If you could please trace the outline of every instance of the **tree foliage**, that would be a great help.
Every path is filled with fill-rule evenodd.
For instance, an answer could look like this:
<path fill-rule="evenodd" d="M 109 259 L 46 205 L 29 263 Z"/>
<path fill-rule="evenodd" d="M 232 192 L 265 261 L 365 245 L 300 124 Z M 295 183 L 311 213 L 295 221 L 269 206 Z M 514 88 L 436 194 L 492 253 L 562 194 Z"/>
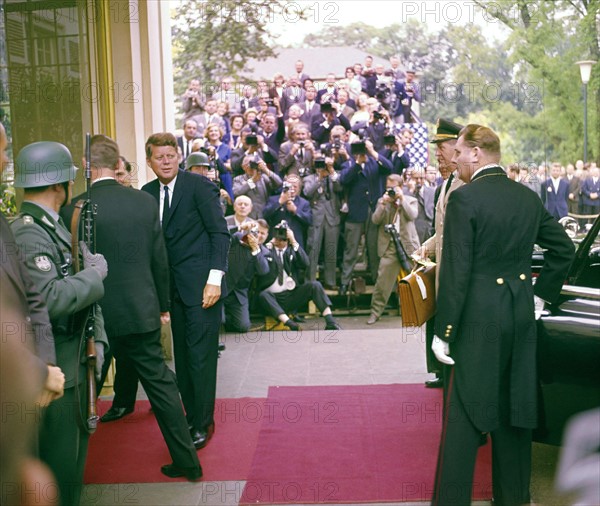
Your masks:
<path fill-rule="evenodd" d="M 246 63 L 251 59 L 265 59 L 274 55 L 273 46 L 273 37 L 268 30 L 269 20 L 287 6 L 283 0 L 204 0 L 200 2 L 193 0 L 181 0 L 174 13 L 172 34 L 173 41 L 175 93 L 182 93 L 191 78 L 198 78 L 206 89 L 218 82 L 224 76 L 238 77 L 242 72 L 249 70 Z"/>
<path fill-rule="evenodd" d="M 430 33 L 423 24 L 411 19 L 406 23 L 377 28 L 360 23 L 325 28 L 321 32 L 305 37 L 304 44 L 312 47 L 350 45 L 384 58 L 397 54 L 405 66 L 412 66 L 421 72 L 424 100 L 421 110 L 422 119 L 433 124 L 439 116 L 466 122 L 483 118 L 500 133 L 503 139 L 505 162 L 556 160 L 567 164 L 583 156 L 583 108 L 580 76 L 576 61 L 586 59 L 597 60 L 588 88 L 590 92 L 588 114 L 589 159 L 600 157 L 600 49 L 598 0 L 475 0 L 480 8 L 486 10 L 486 19 L 495 18 L 511 31 L 506 43 L 492 44 L 486 39 L 480 26 L 449 24 L 438 33 Z"/>

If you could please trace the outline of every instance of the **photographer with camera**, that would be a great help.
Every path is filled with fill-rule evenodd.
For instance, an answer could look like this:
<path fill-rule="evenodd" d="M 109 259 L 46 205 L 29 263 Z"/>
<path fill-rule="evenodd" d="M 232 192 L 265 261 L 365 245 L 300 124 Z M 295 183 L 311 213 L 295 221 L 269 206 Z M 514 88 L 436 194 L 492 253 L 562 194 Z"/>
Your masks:
<path fill-rule="evenodd" d="M 419 248 L 420 244 L 414 221 L 418 214 L 418 202 L 413 196 L 404 195 L 402 190 L 403 180 L 399 174 L 390 174 L 386 180 L 386 191 L 378 201 L 372 217 L 372 223 L 378 227 L 377 236 L 377 252 L 380 258 L 378 273 L 371 303 L 371 314 L 366 323 L 371 326 L 379 319 L 384 310 L 390 296 L 397 284 L 397 278 L 401 271 L 402 264 L 391 233 L 398 233 L 401 244 L 408 256 Z"/>
<path fill-rule="evenodd" d="M 390 160 L 392 164 L 392 173 L 396 174 L 403 175 L 404 171 L 410 166 L 410 158 L 407 152 L 407 147 L 412 141 L 414 133 L 408 128 L 404 128 L 398 133 L 394 133 L 393 129 L 383 137 L 384 147 L 379 153 Z"/>
<path fill-rule="evenodd" d="M 406 80 L 403 82 L 397 81 L 394 86 L 394 91 L 397 97 L 397 106 L 394 119 L 396 123 L 415 123 L 411 110 L 412 112 L 413 101 L 421 102 L 421 96 L 418 82 L 417 84 L 414 80 L 416 74 L 414 69 L 408 69 L 406 72 Z"/>
<path fill-rule="evenodd" d="M 253 219 L 263 218 L 263 210 L 268 200 L 275 190 L 281 187 L 282 181 L 278 175 L 269 169 L 266 163 L 256 154 L 245 156 L 242 163 L 244 174 L 235 177 L 233 181 L 233 190 L 236 200 L 241 196 L 246 196 L 250 198 L 254 207 L 249 215 Z"/>
<path fill-rule="evenodd" d="M 379 152 L 383 149 L 385 145 L 384 138 L 387 133 L 394 128 L 394 124 L 391 119 L 388 111 L 379 103 L 371 113 L 370 119 L 368 124 L 366 127 L 366 132 L 369 139 L 373 142 L 375 150 Z"/>
<path fill-rule="evenodd" d="M 239 227 L 238 231 L 233 234 L 228 259 L 229 268 L 226 274 L 225 278 L 229 293 L 224 300 L 224 324 L 227 332 L 247 333 L 250 328 L 249 295 L 249 289 L 255 275 L 263 276 L 269 272 L 269 265 L 266 259 L 266 250 L 259 242 L 259 223 L 247 218 Z M 244 205 L 252 208 L 252 204 L 247 197 L 241 196 L 236 199 L 236 206 L 239 200 L 244 201 Z"/>
<path fill-rule="evenodd" d="M 279 155 L 279 170 L 282 175 L 298 175 L 304 178 L 313 172 L 313 166 L 315 154 L 315 148 L 313 143 L 310 139 L 310 133 L 306 124 L 300 123 L 292 128 L 289 134 L 290 140 L 282 144 Z"/>
<path fill-rule="evenodd" d="M 289 175 L 284 178 L 281 194 L 270 197 L 263 211 L 263 216 L 271 226 L 274 226 L 282 221 L 286 221 L 296 237 L 299 244 L 304 247 L 308 227 L 312 224 L 312 214 L 309 202 L 300 196 L 302 186 L 302 182 L 300 177 L 296 175 Z"/>
<path fill-rule="evenodd" d="M 321 278 L 325 287 L 335 289 L 336 279 L 337 248 L 340 230 L 340 215 L 342 186 L 339 181 L 339 175 L 334 168 L 334 161 L 332 157 L 324 157 L 319 151 L 315 160 L 315 173 L 311 174 L 304 179 L 304 193 L 311 206 L 313 218 L 313 222 L 308 231 L 308 252 L 310 263 L 308 274 L 308 279 L 312 281 L 316 279 L 321 248 L 324 247 L 324 269 Z"/>
<path fill-rule="evenodd" d="M 344 164 L 350 160 L 350 146 L 347 142 L 348 134 L 344 127 L 339 125 L 332 128 L 329 143 L 321 145 L 321 152 L 327 157 L 331 157 L 333 160 L 335 170 L 338 171 L 344 168 Z"/>
<path fill-rule="evenodd" d="M 182 96 L 182 110 L 184 114 L 184 122 L 191 118 L 198 122 L 198 117 L 203 113 L 204 107 L 204 100 L 201 94 L 201 87 L 199 79 L 192 79 L 188 87 Z"/>
<path fill-rule="evenodd" d="M 266 257 L 269 267 L 268 273 L 258 277 L 257 282 L 260 303 L 266 312 L 283 323 L 292 330 L 296 331 L 301 330 L 299 325 L 288 316 L 289 313 L 294 313 L 311 301 L 313 301 L 326 320 L 325 330 L 340 330 L 341 328 L 334 318 L 331 311 L 331 301 L 318 281 L 308 281 L 300 284 L 300 272 L 309 266 L 309 259 L 305 251 L 298 242 L 294 233 L 286 221 L 282 220 L 274 227 L 272 240 L 266 246 L 267 250 Z M 259 227 L 259 237 L 264 243 L 267 233 Z"/>
<path fill-rule="evenodd" d="M 240 134 L 241 146 L 231 152 L 230 162 L 233 175 L 237 176 L 244 173 L 243 164 L 244 157 L 249 156 L 255 158 L 256 156 L 262 160 L 274 170 L 277 163 L 277 153 L 266 144 L 263 136 L 258 134 L 258 128 L 255 124 L 244 127 Z"/>
<path fill-rule="evenodd" d="M 348 214 L 346 218 L 344 236 L 345 241 L 340 290 L 340 295 L 345 295 L 358 259 L 358 251 L 361 237 L 364 233 L 369 262 L 369 269 L 372 280 L 376 280 L 379 260 L 377 253 L 377 232 L 375 226 L 370 219 L 377 203 L 377 196 L 382 193 L 381 177 L 391 174 L 392 166 L 390 161 L 376 152 L 371 141 L 365 140 L 363 131 L 363 138 L 359 141 L 351 144 L 351 153 L 354 158 L 340 173 L 340 181 L 347 193 Z"/>
<path fill-rule="evenodd" d="M 321 103 L 321 115 L 313 119 L 313 123 L 311 126 L 311 131 L 312 137 L 316 144 L 320 145 L 325 143 L 329 140 L 332 128 L 338 125 L 342 126 L 347 130 L 351 129 L 350 123 L 347 118 L 337 111 L 335 104 L 329 102 Z"/>

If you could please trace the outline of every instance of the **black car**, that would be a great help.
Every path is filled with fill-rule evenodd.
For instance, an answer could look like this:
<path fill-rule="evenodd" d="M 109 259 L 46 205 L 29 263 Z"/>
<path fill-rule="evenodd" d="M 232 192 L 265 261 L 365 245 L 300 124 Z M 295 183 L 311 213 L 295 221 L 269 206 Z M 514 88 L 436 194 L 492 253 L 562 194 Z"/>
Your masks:
<path fill-rule="evenodd" d="M 540 383 L 540 424 L 534 435 L 534 441 L 560 446 L 564 427 L 568 418 L 579 412 L 600 406 L 600 241 L 598 234 L 600 227 L 600 216 L 583 238 L 573 238 L 578 245 L 575 258 L 563 287 L 559 301 L 555 304 L 547 306 L 538 322 L 538 368 Z M 543 261 L 543 251 L 533 253 L 533 276 L 540 270 Z"/>

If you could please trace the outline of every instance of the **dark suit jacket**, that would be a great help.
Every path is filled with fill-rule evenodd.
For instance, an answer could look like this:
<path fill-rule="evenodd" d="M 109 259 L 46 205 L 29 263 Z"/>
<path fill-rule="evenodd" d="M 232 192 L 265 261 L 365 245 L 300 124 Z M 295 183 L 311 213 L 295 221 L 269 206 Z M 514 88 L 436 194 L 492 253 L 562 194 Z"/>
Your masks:
<path fill-rule="evenodd" d="M 122 186 L 116 180 L 102 180 L 93 184 L 91 190 L 92 202 L 97 205 L 96 226 L 96 250 L 105 256 L 108 264 L 108 275 L 104 281 L 105 295 L 100 301 L 104 316 L 106 332 L 110 338 L 150 332 L 160 328 L 160 313 L 170 311 L 169 290 L 169 269 L 166 250 L 155 201 L 146 192 Z M 61 211 L 62 217 L 70 223 L 73 207 L 69 206 Z M 75 203 L 82 196 L 72 199 Z"/>
<path fill-rule="evenodd" d="M 311 132 L 312 138 L 317 145 L 325 144 L 329 142 L 330 138 L 330 134 L 333 127 L 339 125 L 343 126 L 347 131 L 351 130 L 351 125 L 347 118 L 343 115 L 336 116 L 326 129 L 324 125 L 325 119 L 324 114 L 321 114 L 313 117 L 313 122 L 311 126 Z"/>
<path fill-rule="evenodd" d="M 309 265 L 309 258 L 301 245 L 296 252 L 291 246 L 288 246 L 284 252 L 284 258 L 283 267 L 290 276 L 295 281 L 297 286 L 300 284 L 301 275 L 301 271 L 306 269 Z M 257 290 L 261 291 L 267 288 L 273 284 L 277 278 L 279 272 L 277 264 L 274 258 L 275 252 L 271 248 L 264 247 L 265 257 L 269 267 L 268 273 L 264 275 L 259 276 L 257 282 Z"/>
<path fill-rule="evenodd" d="M 240 303 L 248 302 L 248 290 L 252 282 L 255 275 L 264 275 L 270 270 L 265 256 L 266 248 L 262 247 L 257 255 L 252 255 L 251 251 L 248 247 L 241 244 L 241 240 L 244 235 L 240 232 L 233 234 L 229 256 L 229 269 L 226 275 L 227 286 L 230 293 L 233 292 Z"/>
<path fill-rule="evenodd" d="M 263 211 L 263 216 L 268 222 L 271 228 L 279 224 L 282 220 L 286 220 L 300 246 L 304 246 L 308 227 L 312 224 L 312 213 L 309 202 L 303 198 L 297 195 L 294 199 L 294 203 L 297 207 L 296 214 L 292 214 L 283 206 L 279 202 L 280 195 L 275 195 L 270 197 Z"/>
<path fill-rule="evenodd" d="M 203 290 L 211 269 L 226 271 L 230 237 L 221 207 L 218 188 L 203 176 L 187 172 L 179 171 L 176 181 L 167 222 L 163 226 L 172 280 L 184 304 L 194 306 L 202 304 Z M 160 183 L 157 179 L 145 185 L 142 189 L 152 195 L 158 205 L 159 201 Z M 221 286 L 221 297 L 228 295 L 224 279 Z"/>
<path fill-rule="evenodd" d="M 563 179 L 559 179 L 559 183 L 558 192 L 555 191 L 551 178 L 548 178 L 542 185 L 542 200 L 544 203 L 548 212 L 558 220 L 568 214 L 568 204 L 569 184 Z"/>
<path fill-rule="evenodd" d="M 589 206 L 600 207 L 600 198 L 591 199 L 590 194 L 593 193 L 600 193 L 600 177 L 594 185 L 592 176 L 585 178 L 582 184 L 581 189 L 582 201 L 583 205 Z"/>
<path fill-rule="evenodd" d="M 20 259 L 19 252 L 14 236 L 7 221 L 4 216 L 0 213 L 0 274 L 1 302 L 3 317 L 3 337 L 8 339 L 11 334 L 36 354 L 30 357 L 34 367 L 39 369 L 41 379 L 45 381 L 48 372 L 45 364 L 56 364 L 55 344 L 47 308 L 41 295 L 35 286 L 24 264 Z M 5 310 L 20 318 L 11 331 L 9 323 L 5 317 Z"/>
<path fill-rule="evenodd" d="M 380 156 L 378 161 L 369 156 L 365 165 L 364 169 L 352 159 L 347 163 L 345 167 L 340 173 L 340 182 L 347 191 L 347 198 L 349 210 L 347 218 L 347 222 L 358 223 L 363 223 L 367 220 L 369 208 L 374 211 L 379 198 L 383 194 L 382 182 L 391 172 L 392 167 L 390 162 L 384 157 Z"/>
<path fill-rule="evenodd" d="M 470 419 L 478 430 L 488 432 L 496 429 L 505 413 L 498 413 L 501 393 L 510 394 L 510 424 L 517 427 L 534 428 L 537 422 L 536 327 L 533 300 L 534 293 L 550 303 L 557 299 L 574 254 L 573 244 L 557 221 L 546 211 L 537 196 L 524 186 L 508 178 L 500 167 L 491 167 L 477 174 L 470 184 L 459 187 L 450 194 L 446 210 L 435 327 L 436 335 L 450 343 L 450 354 L 456 363 L 454 369 L 455 384 L 463 403 L 474 408 L 468 410 Z M 546 249 L 543 268 L 534 287 L 531 280 L 531 261 L 534 242 Z"/>
<path fill-rule="evenodd" d="M 178 136 L 177 138 L 177 142 L 178 146 L 181 150 L 182 156 L 182 161 L 180 165 L 180 169 L 184 170 L 185 166 L 186 154 L 184 146 L 184 137 L 182 136 Z M 193 141 L 195 139 L 192 139 L 192 143 Z M 189 157 L 189 152 L 188 155 Z"/>

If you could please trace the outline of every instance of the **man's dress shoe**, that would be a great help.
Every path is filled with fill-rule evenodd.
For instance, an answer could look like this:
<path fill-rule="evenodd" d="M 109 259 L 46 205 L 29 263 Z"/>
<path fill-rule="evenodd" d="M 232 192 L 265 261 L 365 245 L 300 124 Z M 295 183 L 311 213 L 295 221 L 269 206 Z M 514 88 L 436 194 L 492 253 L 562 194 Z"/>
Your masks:
<path fill-rule="evenodd" d="M 376 323 L 379 319 L 379 317 L 373 314 L 372 313 L 366 323 L 368 325 L 372 325 Z"/>
<path fill-rule="evenodd" d="M 325 329 L 326 330 L 342 330 L 342 327 L 335 321 L 329 321 L 331 322 L 326 322 Z"/>
<path fill-rule="evenodd" d="M 103 422 L 109 422 L 117 420 L 133 412 L 135 407 L 126 408 L 120 407 L 115 407 L 113 406 L 99 419 Z"/>
<path fill-rule="evenodd" d="M 190 429 L 190 432 L 195 449 L 201 449 L 205 447 L 208 443 L 214 433 L 214 424 L 212 424 L 202 430 Z"/>
<path fill-rule="evenodd" d="M 435 379 L 426 381 L 424 385 L 428 388 L 443 388 L 444 384 L 444 382 L 442 378 L 437 378 Z"/>
<path fill-rule="evenodd" d="M 181 468 L 173 464 L 169 464 L 161 466 L 161 472 L 166 476 L 172 478 L 176 478 L 185 476 L 189 481 L 195 481 L 201 478 L 203 474 L 201 466 L 188 468 Z"/>

